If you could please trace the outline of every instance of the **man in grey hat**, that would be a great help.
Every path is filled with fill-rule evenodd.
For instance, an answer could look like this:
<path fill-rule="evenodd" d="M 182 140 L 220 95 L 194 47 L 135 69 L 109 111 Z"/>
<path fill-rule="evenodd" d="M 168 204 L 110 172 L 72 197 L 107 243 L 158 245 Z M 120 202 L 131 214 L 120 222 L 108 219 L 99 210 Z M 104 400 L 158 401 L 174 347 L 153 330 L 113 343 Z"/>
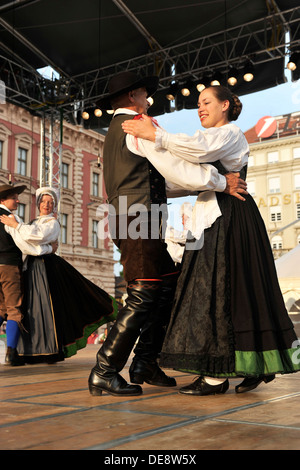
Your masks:
<path fill-rule="evenodd" d="M 22 280 L 21 269 L 22 271 L 22 252 L 15 244 L 11 236 L 5 230 L 4 225 L 0 222 L 0 326 L 6 318 L 7 351 L 5 360 L 5 364 L 15 366 L 23 365 L 24 363 L 18 354 L 16 349 L 20 333 L 20 327 L 22 319 L 21 307 L 23 295 Z M 0 188 L 0 215 L 8 215 L 17 209 L 19 201 L 19 196 L 26 188 L 26 186 L 1 185 Z"/>
<path fill-rule="evenodd" d="M 178 276 L 178 272 L 172 259 L 168 253 L 162 230 L 163 214 L 167 200 L 165 179 L 147 159 L 130 151 L 126 144 L 126 137 L 122 129 L 122 124 L 125 120 L 139 118 L 140 113 L 146 114 L 149 106 L 147 99 L 156 91 L 158 84 L 158 77 L 148 77 L 142 78 L 131 72 L 122 72 L 111 79 L 109 83 L 109 94 L 97 104 L 103 109 L 114 109 L 114 115 L 104 143 L 104 178 L 110 210 L 109 223 L 113 241 L 120 250 L 124 276 L 127 283 L 127 299 L 104 343 L 97 354 L 97 361 L 89 376 L 89 390 L 92 395 L 101 395 L 103 391 L 116 396 L 132 396 L 142 394 L 142 389 L 138 384 L 145 382 L 152 385 L 172 387 L 176 385 L 175 379 L 166 375 L 159 367 L 157 361 L 162 345 L 170 314 Z M 128 384 L 119 373 L 125 365 L 138 337 L 139 340 L 134 350 L 135 356 L 129 370 L 130 380 L 134 385 Z M 200 164 L 190 177 L 198 182 L 193 190 L 206 190 L 207 179 L 203 183 L 203 174 Z M 210 189 L 215 189 L 223 177 L 224 190 L 226 185 L 225 178 L 211 165 Z M 133 235 L 129 230 L 137 219 L 137 229 Z M 158 229 L 153 231 L 153 225 Z"/>

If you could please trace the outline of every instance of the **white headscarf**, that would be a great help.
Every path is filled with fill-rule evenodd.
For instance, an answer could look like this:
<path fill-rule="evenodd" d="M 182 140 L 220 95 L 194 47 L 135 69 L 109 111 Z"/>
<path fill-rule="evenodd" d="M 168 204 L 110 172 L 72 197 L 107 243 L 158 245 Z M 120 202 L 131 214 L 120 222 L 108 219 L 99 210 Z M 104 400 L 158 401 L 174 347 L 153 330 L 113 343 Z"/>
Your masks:
<path fill-rule="evenodd" d="M 57 190 L 55 188 L 47 187 L 43 187 L 36 190 L 36 202 L 38 209 L 43 195 L 47 195 L 51 196 L 54 204 L 54 210 L 57 209 L 58 201 L 59 199 Z"/>

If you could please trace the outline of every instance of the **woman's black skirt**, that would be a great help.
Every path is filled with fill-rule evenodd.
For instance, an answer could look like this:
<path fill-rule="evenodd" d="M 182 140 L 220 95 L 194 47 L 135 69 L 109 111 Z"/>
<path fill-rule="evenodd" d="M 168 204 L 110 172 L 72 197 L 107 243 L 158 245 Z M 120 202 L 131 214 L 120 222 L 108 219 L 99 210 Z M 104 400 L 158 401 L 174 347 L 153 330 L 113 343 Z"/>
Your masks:
<path fill-rule="evenodd" d="M 205 231 L 204 247 L 200 250 L 186 250 L 183 257 L 182 270 L 178 283 L 171 319 L 162 351 L 160 365 L 179 370 L 183 370 L 202 375 L 218 377 L 267 375 L 277 373 L 290 373 L 300 370 L 297 346 L 297 340 L 292 323 L 286 310 L 278 281 L 274 260 L 265 226 L 255 202 L 251 196 L 247 194 L 245 202 L 223 193 L 216 193 L 222 214 L 210 228 Z"/>

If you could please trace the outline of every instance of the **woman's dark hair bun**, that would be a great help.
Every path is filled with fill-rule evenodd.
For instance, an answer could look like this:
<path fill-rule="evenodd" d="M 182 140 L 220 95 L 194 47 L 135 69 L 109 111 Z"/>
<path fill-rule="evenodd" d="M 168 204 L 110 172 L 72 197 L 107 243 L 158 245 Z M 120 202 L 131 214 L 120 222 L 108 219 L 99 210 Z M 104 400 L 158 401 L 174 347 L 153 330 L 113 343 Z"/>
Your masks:
<path fill-rule="evenodd" d="M 232 93 L 233 103 L 232 107 L 230 107 L 228 116 L 230 121 L 236 121 L 239 116 L 242 110 L 243 105 L 242 104 L 238 96 Z"/>

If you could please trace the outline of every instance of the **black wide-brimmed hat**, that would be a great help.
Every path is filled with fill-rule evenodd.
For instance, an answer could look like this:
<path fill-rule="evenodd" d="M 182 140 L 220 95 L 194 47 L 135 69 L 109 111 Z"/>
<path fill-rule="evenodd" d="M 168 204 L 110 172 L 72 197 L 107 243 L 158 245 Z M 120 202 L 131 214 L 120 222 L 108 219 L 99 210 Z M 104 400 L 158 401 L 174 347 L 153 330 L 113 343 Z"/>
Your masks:
<path fill-rule="evenodd" d="M 136 89 L 141 87 L 145 87 L 147 91 L 148 96 L 154 94 L 157 89 L 159 81 L 159 77 L 155 76 L 141 77 L 133 72 L 125 71 L 127 72 L 122 72 L 116 75 L 111 78 L 108 84 L 108 91 L 110 92 L 97 102 L 98 107 L 105 110 L 112 108 L 111 101 L 112 99 L 125 93 Z"/>
<path fill-rule="evenodd" d="M 26 189 L 26 185 L 15 186 L 10 184 L 3 184 L 5 185 L 0 185 L 0 199 L 4 199 L 13 194 L 20 194 Z"/>

